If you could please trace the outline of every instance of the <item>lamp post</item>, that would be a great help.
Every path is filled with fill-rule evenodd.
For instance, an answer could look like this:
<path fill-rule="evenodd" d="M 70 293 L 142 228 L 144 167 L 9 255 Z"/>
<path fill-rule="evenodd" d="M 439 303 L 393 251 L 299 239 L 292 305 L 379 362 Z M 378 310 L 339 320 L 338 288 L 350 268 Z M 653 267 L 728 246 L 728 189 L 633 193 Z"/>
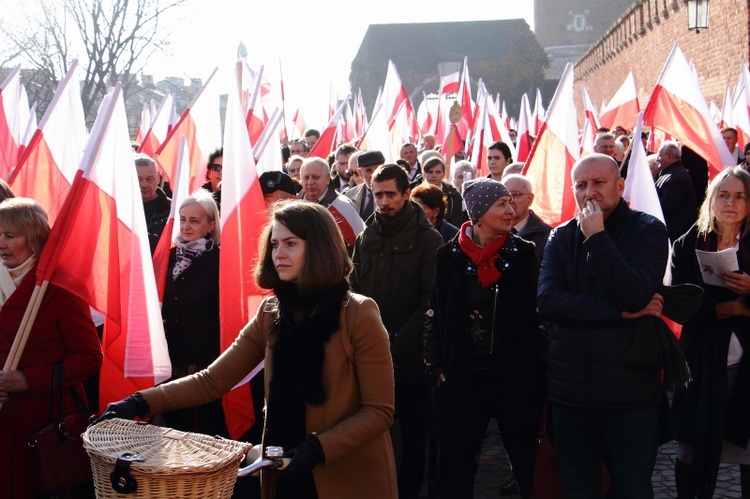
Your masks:
<path fill-rule="evenodd" d="M 688 29 L 697 31 L 695 32 L 699 34 L 701 29 L 708 29 L 709 9 L 709 0 L 687 0 L 688 20 Z"/>

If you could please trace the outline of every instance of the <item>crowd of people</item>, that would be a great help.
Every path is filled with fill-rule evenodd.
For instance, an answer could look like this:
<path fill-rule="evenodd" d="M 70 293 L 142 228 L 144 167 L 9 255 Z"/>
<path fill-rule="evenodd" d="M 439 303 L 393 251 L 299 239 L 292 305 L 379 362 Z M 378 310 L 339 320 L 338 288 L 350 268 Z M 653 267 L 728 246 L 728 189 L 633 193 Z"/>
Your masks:
<path fill-rule="evenodd" d="M 743 354 L 750 346 L 750 173 L 734 129 L 721 130 L 738 163 L 708 182 L 707 162 L 677 142 L 664 141 L 652 156 L 654 183 L 666 222 L 630 208 L 622 197 L 634 138 L 621 126 L 598 133 L 593 154 L 585 156 L 572 167 L 571 184 L 579 214 L 554 229 L 533 212 L 534 192 L 507 144 L 498 141 L 487 147 L 487 175 L 460 157 L 444 157 L 429 134 L 421 144 L 403 143 L 398 161 L 388 164 L 382 151 L 361 151 L 353 144 L 341 144 L 328 158 L 306 157 L 320 135 L 314 130 L 282 146 L 285 170 L 265 172 L 258 178 L 270 217 L 261 238 L 254 282 L 270 293 L 230 347 L 219 353 L 219 283 L 222 149 L 209 155 L 205 185 L 179 204 L 179 226 L 165 279 L 162 312 L 173 371 L 170 381 L 109 404 L 101 417 L 145 418 L 176 429 L 228 436 L 220 398 L 264 360 L 266 368 L 252 382 L 257 424 L 242 438 L 257 444 L 283 446 L 291 463 L 279 473 L 277 498 L 419 498 L 427 479 L 439 498 L 472 498 L 481 450 L 490 419 L 496 420 L 514 475 L 502 488 L 532 498 L 536 480 L 545 480 L 536 461 L 537 440 L 545 420 L 557 455 L 561 496 L 576 498 L 653 498 L 651 478 L 659 445 L 676 440 L 675 487 L 679 498 L 712 497 L 720 463 L 739 463 L 743 497 L 750 497 L 750 357 Z M 63 363 L 72 406 L 73 391 L 85 398 L 84 381 L 97 373 L 103 359 L 88 306 L 63 289 L 49 289 L 17 369 L 0 371 L 0 496 L 32 498 L 34 477 L 28 461 L 27 434 L 47 421 L 55 364 Z M 32 200 L 14 197 L 5 184 L 0 189 L 0 276 L 0 361 L 7 357 L 34 284 L 35 266 L 49 230 L 44 211 Z M 153 253 L 170 212 L 171 192 L 152 158 L 136 153 L 134 159 Z M 643 339 L 642 332 L 670 315 L 674 288 L 690 283 L 703 289 L 702 299 L 685 314 L 679 353 Z M 685 362 L 692 378 L 671 384 L 662 371 L 678 362 Z M 709 273 L 700 255 L 721 252 L 725 267 Z M 239 484 L 237 496 L 256 497 L 259 487 Z"/>

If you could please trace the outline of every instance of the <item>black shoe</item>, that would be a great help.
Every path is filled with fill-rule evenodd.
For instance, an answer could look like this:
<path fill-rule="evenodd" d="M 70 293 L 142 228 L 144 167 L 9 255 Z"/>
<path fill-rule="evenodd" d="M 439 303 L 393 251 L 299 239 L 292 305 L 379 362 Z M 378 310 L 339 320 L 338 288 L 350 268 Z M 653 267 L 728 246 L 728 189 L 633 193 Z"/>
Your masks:
<path fill-rule="evenodd" d="M 507 496 L 514 495 L 519 493 L 518 485 L 514 477 L 510 479 L 510 480 L 501 486 L 500 491 L 500 495 Z"/>

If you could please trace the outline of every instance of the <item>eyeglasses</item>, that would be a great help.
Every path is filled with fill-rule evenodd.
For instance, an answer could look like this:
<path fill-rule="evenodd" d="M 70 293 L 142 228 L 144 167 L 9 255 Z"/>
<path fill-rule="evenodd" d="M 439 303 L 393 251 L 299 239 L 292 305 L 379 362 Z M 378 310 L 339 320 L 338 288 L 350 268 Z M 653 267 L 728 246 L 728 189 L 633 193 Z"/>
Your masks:
<path fill-rule="evenodd" d="M 527 195 L 529 193 L 524 193 L 517 191 L 510 191 L 511 197 L 514 199 L 523 196 Z"/>
<path fill-rule="evenodd" d="M 210 171 L 211 170 L 218 172 L 221 172 L 222 170 L 222 165 L 220 164 L 212 163 L 207 166 L 207 167 Z"/>

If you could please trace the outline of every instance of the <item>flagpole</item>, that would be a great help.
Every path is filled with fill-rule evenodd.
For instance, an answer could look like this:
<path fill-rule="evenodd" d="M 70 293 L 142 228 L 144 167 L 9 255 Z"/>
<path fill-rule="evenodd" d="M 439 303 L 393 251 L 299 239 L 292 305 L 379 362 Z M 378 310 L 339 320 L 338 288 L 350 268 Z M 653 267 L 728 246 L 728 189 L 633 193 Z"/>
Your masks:
<path fill-rule="evenodd" d="M 5 371 L 15 370 L 18 366 L 32 328 L 34 324 L 40 308 L 42 300 L 48 287 L 49 281 L 45 280 L 41 285 L 36 285 L 33 291 L 28 303 L 12 345 L 5 363 L 3 369 Z M 2 407 L 2 403 L 0 403 L 0 410 Z"/>
<path fill-rule="evenodd" d="M 284 138 L 288 138 L 287 126 L 285 116 L 285 97 L 282 68 L 281 61 L 279 59 L 280 82 L 281 90 L 282 112 L 282 116 L 284 132 Z"/>

